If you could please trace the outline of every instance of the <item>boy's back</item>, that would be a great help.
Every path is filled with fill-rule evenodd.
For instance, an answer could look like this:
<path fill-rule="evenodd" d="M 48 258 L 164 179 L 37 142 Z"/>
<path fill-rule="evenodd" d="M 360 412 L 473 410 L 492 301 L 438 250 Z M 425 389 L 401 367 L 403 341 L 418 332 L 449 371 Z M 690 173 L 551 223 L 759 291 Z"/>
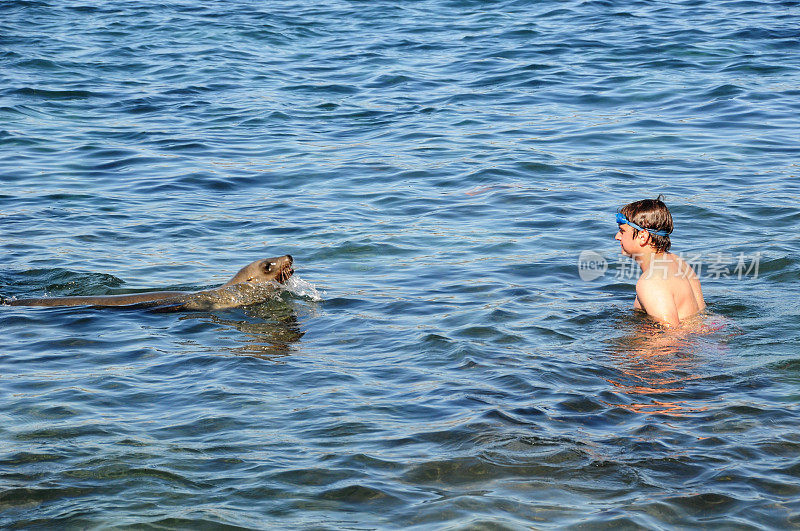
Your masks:
<path fill-rule="evenodd" d="M 706 305 L 704 301 L 699 280 L 693 270 L 679 257 L 671 253 L 666 253 L 652 260 L 649 271 L 643 273 L 637 283 L 636 288 L 637 295 L 634 306 L 661 320 L 674 325 L 678 324 L 685 319 L 703 310 Z"/>

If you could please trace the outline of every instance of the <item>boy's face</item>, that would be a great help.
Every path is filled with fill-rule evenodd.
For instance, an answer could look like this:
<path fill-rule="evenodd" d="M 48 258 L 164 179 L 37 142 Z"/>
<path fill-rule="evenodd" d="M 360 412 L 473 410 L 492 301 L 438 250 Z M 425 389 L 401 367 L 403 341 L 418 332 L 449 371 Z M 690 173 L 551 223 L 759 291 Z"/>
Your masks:
<path fill-rule="evenodd" d="M 630 226 L 626 224 L 618 224 L 619 229 L 616 234 L 615 239 L 620 242 L 622 255 L 631 257 L 641 251 L 641 247 L 637 243 L 638 238 L 634 238 L 633 233 L 634 229 Z"/>

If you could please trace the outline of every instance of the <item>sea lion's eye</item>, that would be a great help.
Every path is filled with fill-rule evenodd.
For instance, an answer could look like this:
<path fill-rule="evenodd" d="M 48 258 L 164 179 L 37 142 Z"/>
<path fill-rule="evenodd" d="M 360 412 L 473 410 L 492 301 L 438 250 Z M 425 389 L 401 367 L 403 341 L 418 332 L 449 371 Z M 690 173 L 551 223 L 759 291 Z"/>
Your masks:
<path fill-rule="evenodd" d="M 247 282 L 251 282 L 254 281 L 254 277 L 249 277 L 247 280 Z"/>

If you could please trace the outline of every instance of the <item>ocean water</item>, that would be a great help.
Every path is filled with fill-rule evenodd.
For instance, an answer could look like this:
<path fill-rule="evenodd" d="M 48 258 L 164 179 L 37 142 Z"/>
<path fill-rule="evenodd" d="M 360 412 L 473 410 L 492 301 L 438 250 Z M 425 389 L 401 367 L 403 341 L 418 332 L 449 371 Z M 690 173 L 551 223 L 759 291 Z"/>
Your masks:
<path fill-rule="evenodd" d="M 0 528 L 256 528 L 370 529 L 689 528 L 764 529 L 800 527 L 800 316 L 798 310 L 800 263 L 800 3 L 796 1 L 470 1 L 195 2 L 6 0 L 0 7 L 0 297 L 112 294 L 148 289 L 199 289 L 223 283 L 248 261 L 290 253 L 298 271 L 286 289 L 256 305 L 212 312 L 155 313 L 137 309 L 0 307 Z M 673 249 L 697 267 L 710 309 L 681 333 L 666 332 L 631 310 L 636 273 L 619 254 L 613 213 L 627 202 L 664 193 L 674 216 Z"/>

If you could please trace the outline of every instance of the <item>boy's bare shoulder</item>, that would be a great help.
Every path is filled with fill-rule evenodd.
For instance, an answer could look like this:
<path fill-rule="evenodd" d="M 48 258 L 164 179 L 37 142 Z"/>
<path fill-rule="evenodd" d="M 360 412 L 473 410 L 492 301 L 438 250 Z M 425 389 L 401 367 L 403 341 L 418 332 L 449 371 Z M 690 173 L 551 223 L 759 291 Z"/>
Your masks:
<path fill-rule="evenodd" d="M 658 278 L 648 278 L 644 275 L 637 281 L 636 288 L 637 298 L 642 308 L 650 315 L 663 323 L 671 325 L 676 325 L 680 324 L 677 307 L 675 303 L 674 294 L 668 283 Z"/>
<path fill-rule="evenodd" d="M 642 274 L 636 284 L 637 293 L 641 290 L 661 292 L 669 292 L 669 284 L 665 281 L 665 277 L 662 275 L 652 275 Z"/>
<path fill-rule="evenodd" d="M 697 276 L 692 266 L 691 266 L 684 260 L 679 256 L 673 254 L 672 256 L 674 260 L 678 267 L 677 275 L 690 280 L 698 278 Z"/>

